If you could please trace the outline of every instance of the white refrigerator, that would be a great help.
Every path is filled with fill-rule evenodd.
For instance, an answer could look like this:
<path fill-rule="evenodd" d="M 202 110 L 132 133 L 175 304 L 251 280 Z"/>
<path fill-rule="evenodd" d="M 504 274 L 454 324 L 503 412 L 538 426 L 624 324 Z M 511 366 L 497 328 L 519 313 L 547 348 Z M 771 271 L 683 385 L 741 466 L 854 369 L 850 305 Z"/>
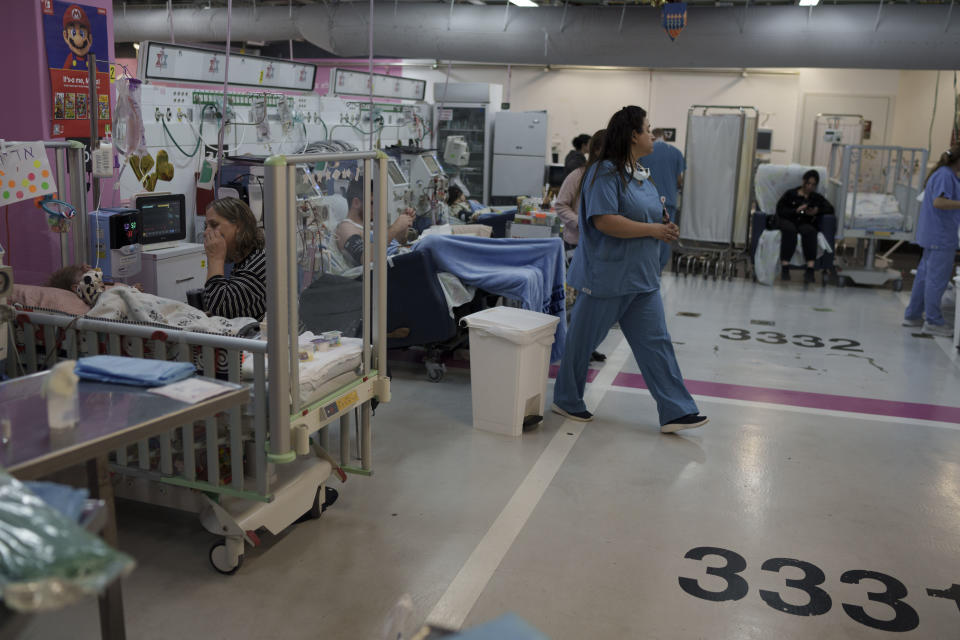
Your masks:
<path fill-rule="evenodd" d="M 537 196 L 541 194 L 545 180 L 545 173 L 547 146 L 547 111 L 527 111 L 523 112 L 501 111 L 495 115 L 491 195 L 494 205 L 499 200 L 505 204 L 519 196 Z"/>

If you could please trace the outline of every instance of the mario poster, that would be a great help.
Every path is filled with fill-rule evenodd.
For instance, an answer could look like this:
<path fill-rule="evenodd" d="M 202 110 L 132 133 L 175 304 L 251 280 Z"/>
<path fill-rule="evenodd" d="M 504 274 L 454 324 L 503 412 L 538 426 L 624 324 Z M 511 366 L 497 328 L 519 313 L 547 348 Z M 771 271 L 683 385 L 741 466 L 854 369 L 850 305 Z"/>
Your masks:
<path fill-rule="evenodd" d="M 90 134 L 90 115 L 95 111 L 99 118 L 99 136 L 103 138 L 110 129 L 109 86 L 109 54 L 106 9 L 55 0 L 40 0 L 48 65 L 50 72 L 52 92 L 52 137 L 88 138 Z M 96 86 L 97 100 L 90 103 L 88 57 L 93 52 L 97 60 Z"/>

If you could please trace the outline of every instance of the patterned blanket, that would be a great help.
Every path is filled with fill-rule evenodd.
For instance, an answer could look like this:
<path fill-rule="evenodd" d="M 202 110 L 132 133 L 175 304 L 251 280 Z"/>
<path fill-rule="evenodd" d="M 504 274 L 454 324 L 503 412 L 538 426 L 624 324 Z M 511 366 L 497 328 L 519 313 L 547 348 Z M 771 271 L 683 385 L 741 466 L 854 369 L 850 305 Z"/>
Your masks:
<path fill-rule="evenodd" d="M 243 336 L 259 324 L 254 318 L 235 318 L 211 317 L 199 310 L 185 303 L 141 292 L 131 287 L 117 286 L 101 293 L 95 306 L 85 315 L 90 318 L 160 324 L 187 331 L 196 331 L 224 335 Z"/>

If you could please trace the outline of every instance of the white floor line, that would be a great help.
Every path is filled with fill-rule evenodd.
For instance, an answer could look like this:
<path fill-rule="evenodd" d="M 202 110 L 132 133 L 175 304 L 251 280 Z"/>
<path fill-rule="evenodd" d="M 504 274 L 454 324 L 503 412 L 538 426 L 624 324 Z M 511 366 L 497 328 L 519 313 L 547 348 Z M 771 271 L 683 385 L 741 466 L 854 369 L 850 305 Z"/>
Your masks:
<path fill-rule="evenodd" d="M 950 360 L 954 363 L 956 367 L 960 368 L 960 358 L 951 338 L 935 336 L 933 338 Z M 910 296 L 910 292 L 899 292 L 898 297 L 905 308 L 909 304 Z"/>
<path fill-rule="evenodd" d="M 427 623 L 443 628 L 460 629 L 496 570 L 528 520 L 586 425 L 580 422 L 565 420 L 532 468 L 428 616 Z M 586 389 L 585 402 L 591 409 L 598 407 L 632 353 L 622 337 L 594 381 Z M 546 411 L 549 411 L 550 402 L 548 398 Z"/>
<path fill-rule="evenodd" d="M 960 431 L 960 424 L 947 422 L 871 414 L 859 412 L 850 412 L 754 401 L 699 395 L 692 395 L 698 403 L 713 404 L 722 404 L 801 413 L 831 417 L 869 420 L 875 422 L 880 422 L 905 425 L 915 425 L 947 429 Z M 649 396 L 650 392 L 645 389 L 621 387 L 615 387 L 615 391 L 624 393 Z"/>

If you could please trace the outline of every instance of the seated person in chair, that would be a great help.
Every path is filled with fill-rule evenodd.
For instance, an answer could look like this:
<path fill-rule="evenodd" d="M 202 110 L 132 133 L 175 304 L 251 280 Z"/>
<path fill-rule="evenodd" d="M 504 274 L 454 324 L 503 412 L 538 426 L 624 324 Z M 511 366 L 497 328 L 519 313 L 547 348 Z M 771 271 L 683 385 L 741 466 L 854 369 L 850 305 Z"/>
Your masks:
<path fill-rule="evenodd" d="M 803 184 L 784 193 L 777 204 L 776 213 L 782 233 L 780 254 L 781 260 L 781 280 L 789 280 L 789 263 L 796 249 L 798 233 L 801 238 L 802 249 L 806 265 L 804 282 L 814 282 L 814 266 L 817 255 L 817 237 L 820 227 L 820 221 L 824 215 L 834 215 L 834 208 L 817 190 L 820 178 L 819 173 L 815 170 L 809 170 L 803 176 Z"/>
<path fill-rule="evenodd" d="M 351 182 L 346 192 L 346 199 L 349 205 L 348 216 L 336 227 L 337 244 L 341 253 L 353 267 L 361 265 L 363 252 L 363 185 L 361 181 L 357 180 Z M 388 227 L 387 242 L 395 240 L 402 245 L 406 239 L 408 230 L 412 225 L 415 214 L 414 209 L 408 208 Z"/>
<path fill-rule="evenodd" d="M 248 205 L 240 199 L 227 197 L 213 201 L 205 211 L 206 227 L 204 233 L 204 243 L 207 256 L 207 277 L 203 293 L 204 307 L 208 314 L 227 318 L 250 317 L 263 321 L 266 310 L 266 257 L 264 251 L 264 235 Z M 225 265 L 228 261 L 234 264 L 229 277 L 225 275 Z"/>

